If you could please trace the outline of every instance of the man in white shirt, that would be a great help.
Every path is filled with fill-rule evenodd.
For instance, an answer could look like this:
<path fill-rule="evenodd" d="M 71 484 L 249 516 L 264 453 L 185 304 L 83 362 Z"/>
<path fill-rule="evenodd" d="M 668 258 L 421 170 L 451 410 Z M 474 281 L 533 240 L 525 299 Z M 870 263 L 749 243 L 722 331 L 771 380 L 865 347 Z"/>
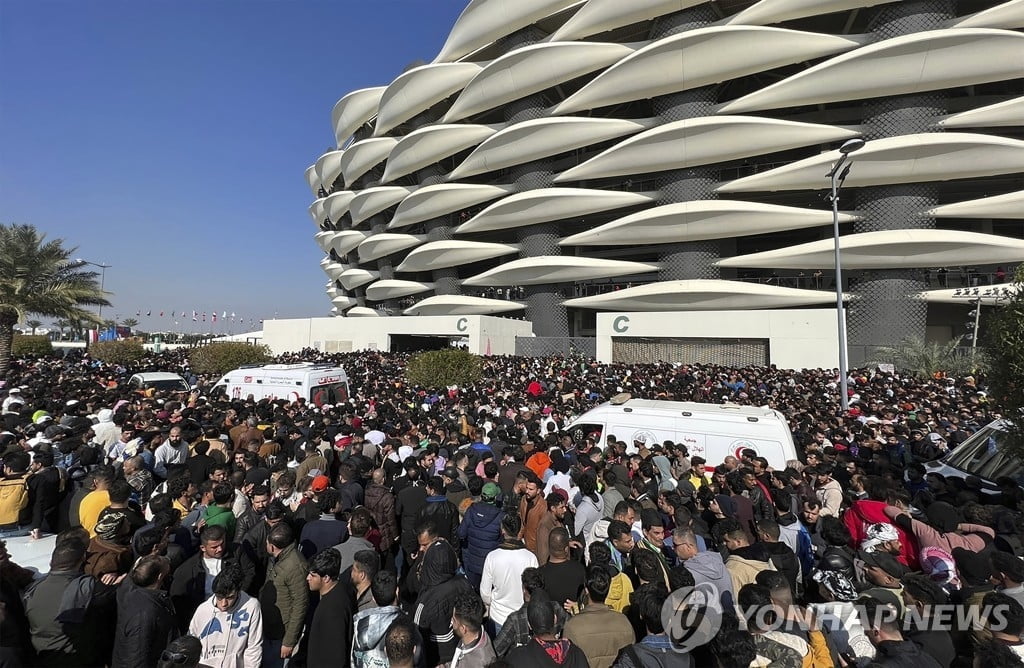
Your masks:
<path fill-rule="evenodd" d="M 538 568 L 537 558 L 518 537 L 521 526 L 521 520 L 517 514 L 507 513 L 501 522 L 502 540 L 499 547 L 487 555 L 481 577 L 480 594 L 484 604 L 488 606 L 490 622 L 494 638 L 508 615 L 522 607 L 524 602 L 522 584 L 522 573 L 527 568 Z"/>

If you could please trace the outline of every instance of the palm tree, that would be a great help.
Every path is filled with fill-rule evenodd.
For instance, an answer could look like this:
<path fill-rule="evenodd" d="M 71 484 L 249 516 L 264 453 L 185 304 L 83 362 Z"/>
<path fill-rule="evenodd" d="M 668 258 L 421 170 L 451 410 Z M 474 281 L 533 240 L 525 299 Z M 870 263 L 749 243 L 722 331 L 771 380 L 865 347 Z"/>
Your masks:
<path fill-rule="evenodd" d="M 938 372 L 953 377 L 958 377 L 970 374 L 984 366 L 984 356 L 980 354 L 974 357 L 962 354 L 960 347 L 962 336 L 945 343 L 928 342 L 918 338 L 907 339 L 897 346 L 877 348 L 874 353 L 877 363 L 891 363 L 900 371 L 921 378 L 929 378 Z"/>
<path fill-rule="evenodd" d="M 84 307 L 110 305 L 99 285 L 97 272 L 82 271 L 84 264 L 71 259 L 77 248 L 65 247 L 62 239 L 49 240 L 32 225 L 20 224 L 0 225 L 0 376 L 6 375 L 10 365 L 14 326 L 28 314 L 96 322 L 96 316 Z"/>
<path fill-rule="evenodd" d="M 122 321 L 122 326 L 129 328 L 129 334 L 131 334 L 133 328 L 140 324 L 138 320 L 134 318 L 127 318 Z"/>
<path fill-rule="evenodd" d="M 39 320 L 34 319 L 26 321 L 26 325 L 32 329 L 32 335 L 36 335 L 36 331 L 43 323 Z"/>
<path fill-rule="evenodd" d="M 70 321 L 66 319 L 59 319 L 52 323 L 51 324 L 52 328 L 59 332 L 59 340 L 63 341 L 65 336 L 66 332 L 71 325 Z"/>

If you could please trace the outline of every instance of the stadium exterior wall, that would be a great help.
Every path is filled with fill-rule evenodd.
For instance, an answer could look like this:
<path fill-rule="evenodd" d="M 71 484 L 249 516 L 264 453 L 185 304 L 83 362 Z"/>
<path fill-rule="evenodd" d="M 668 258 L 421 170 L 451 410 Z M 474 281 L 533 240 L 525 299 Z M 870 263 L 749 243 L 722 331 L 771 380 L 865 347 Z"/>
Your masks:
<path fill-rule="evenodd" d="M 533 336 L 531 323 L 526 321 L 475 315 L 453 315 L 445 316 L 284 319 L 264 321 L 263 344 L 269 346 L 274 355 L 311 348 L 327 352 L 344 352 L 364 350 L 391 351 L 391 336 L 396 335 L 443 337 L 466 339 L 470 353 L 495 355 L 514 354 L 516 336 Z"/>
<path fill-rule="evenodd" d="M 807 309 L 802 310 L 744 311 L 664 312 L 601 313 L 597 317 L 597 359 L 602 362 L 613 362 L 613 341 L 623 338 L 659 338 L 764 340 L 768 342 L 769 362 L 783 368 L 834 368 L 838 366 L 838 348 L 835 309 Z"/>

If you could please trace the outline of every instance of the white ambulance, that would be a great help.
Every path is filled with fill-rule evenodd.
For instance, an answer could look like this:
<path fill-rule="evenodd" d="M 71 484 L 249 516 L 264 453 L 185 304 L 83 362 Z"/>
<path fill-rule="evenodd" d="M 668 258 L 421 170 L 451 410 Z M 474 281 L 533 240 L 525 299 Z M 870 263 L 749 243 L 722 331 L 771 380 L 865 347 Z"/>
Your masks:
<path fill-rule="evenodd" d="M 627 444 L 627 453 L 637 452 L 636 441 L 650 445 L 668 440 L 685 445 L 691 456 L 702 456 L 711 467 L 720 464 L 728 454 L 739 458 L 742 450 L 750 449 L 768 460 L 771 467 L 780 471 L 788 460 L 798 458 L 791 431 L 784 416 L 777 411 L 764 407 L 743 406 L 730 403 L 720 405 L 670 401 L 634 399 L 628 394 L 623 394 L 586 412 L 566 426 L 565 431 L 578 440 L 592 434 L 600 434 L 598 442 L 603 444 L 609 435 Z"/>
<path fill-rule="evenodd" d="M 295 401 L 302 398 L 312 405 L 319 407 L 325 404 L 334 405 L 348 401 L 349 387 L 347 374 L 343 368 L 330 365 L 320 365 L 312 363 L 296 363 L 243 366 L 224 375 L 214 386 L 211 394 L 216 396 L 223 392 L 230 400 L 244 400 L 251 396 L 257 401 L 263 399 Z"/>

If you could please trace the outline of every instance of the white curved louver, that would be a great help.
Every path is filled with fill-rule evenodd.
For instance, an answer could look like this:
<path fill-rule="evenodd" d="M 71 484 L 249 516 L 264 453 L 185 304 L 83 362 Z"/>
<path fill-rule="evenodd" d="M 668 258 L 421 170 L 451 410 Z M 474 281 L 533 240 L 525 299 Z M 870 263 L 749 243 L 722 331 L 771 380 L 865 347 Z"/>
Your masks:
<path fill-rule="evenodd" d="M 332 247 L 338 255 L 343 256 L 347 254 L 359 246 L 365 239 L 368 235 L 368 233 L 356 230 L 346 230 L 335 233 L 332 242 Z"/>
<path fill-rule="evenodd" d="M 590 0 L 549 37 L 553 41 L 574 40 L 683 10 L 703 3 L 705 0 Z"/>
<path fill-rule="evenodd" d="M 459 17 L 434 62 L 450 62 L 465 56 L 494 41 L 574 4 L 578 0 L 471 0 Z"/>
<path fill-rule="evenodd" d="M 952 23 L 952 27 L 963 28 L 992 28 L 1015 29 L 1024 28 L 1024 0 L 1010 0 L 997 5 L 958 19 Z"/>
<path fill-rule="evenodd" d="M 943 205 L 933 208 L 926 212 L 930 216 L 942 218 L 981 218 L 1004 219 L 1024 219 L 1024 190 L 1021 190 L 1005 194 Z"/>
<path fill-rule="evenodd" d="M 843 37 L 784 29 L 750 26 L 716 26 L 685 31 L 659 40 L 624 58 L 553 109 L 553 114 L 567 114 L 692 89 L 802 61 L 842 52 L 858 47 L 859 41 Z"/>
<path fill-rule="evenodd" d="M 321 156 L 315 164 L 315 170 L 319 181 L 325 189 L 329 190 L 332 185 L 340 174 L 342 170 L 341 165 L 345 151 L 340 150 L 328 152 Z"/>
<path fill-rule="evenodd" d="M 349 146 L 341 160 L 341 170 L 344 175 L 346 187 L 351 187 L 358 179 L 375 166 L 386 159 L 397 143 L 397 139 L 385 137 L 362 140 Z"/>
<path fill-rule="evenodd" d="M 497 107 L 612 64 L 632 53 L 634 49 L 626 45 L 611 43 L 554 42 L 534 44 L 513 51 L 489 63 L 466 87 L 445 115 L 442 122 L 450 123 Z"/>
<path fill-rule="evenodd" d="M 972 232 L 931 229 L 908 229 L 859 233 L 840 237 L 843 269 L 881 269 L 895 267 L 929 267 L 1003 263 L 1024 261 L 1024 240 Z M 796 246 L 720 260 L 717 264 L 723 267 L 736 267 L 824 269 L 834 266 L 834 239 L 825 239 Z"/>
<path fill-rule="evenodd" d="M 445 124 L 424 127 L 414 131 L 400 139 L 389 155 L 382 182 L 386 183 L 438 162 L 443 159 L 480 143 L 498 131 L 497 127 L 485 125 L 457 124 Z"/>
<path fill-rule="evenodd" d="M 832 212 L 828 211 L 733 200 L 695 200 L 650 208 L 566 238 L 559 243 L 563 246 L 640 245 L 684 242 L 763 234 L 832 224 Z M 840 213 L 840 223 L 847 223 L 858 219 L 853 215 Z"/>
<path fill-rule="evenodd" d="M 665 281 L 630 287 L 602 294 L 566 300 L 565 304 L 572 307 L 616 311 L 694 311 L 717 310 L 747 310 L 773 308 L 789 308 L 834 303 L 834 293 L 817 290 L 800 289 L 746 282 L 714 279 L 696 279 L 691 280 Z"/>
<path fill-rule="evenodd" d="M 314 164 L 307 168 L 304 173 L 305 179 L 313 195 L 318 196 L 320 186 L 319 183 L 319 179 L 316 173 L 316 165 Z"/>
<path fill-rule="evenodd" d="M 514 192 L 514 187 L 505 185 L 467 184 L 438 184 L 424 187 L 411 194 L 402 201 L 397 208 L 394 216 L 388 226 L 389 229 L 397 229 L 471 208 Z M 453 225 L 458 221 L 452 221 Z"/>
<path fill-rule="evenodd" d="M 346 290 L 353 290 L 378 279 L 379 277 L 379 272 L 360 268 L 351 268 L 339 275 L 338 280 Z"/>
<path fill-rule="evenodd" d="M 668 123 L 627 139 L 585 162 L 556 176 L 555 183 L 662 171 L 732 160 L 816 144 L 829 143 L 858 136 L 858 131 L 838 127 L 750 116 L 710 116 Z"/>
<path fill-rule="evenodd" d="M 866 186 L 933 181 L 1014 173 L 1024 171 L 1024 141 L 988 135 L 952 132 L 905 135 L 869 141 L 861 150 L 850 154 L 851 168 L 845 184 L 847 188 Z M 728 193 L 750 191 L 815 189 L 828 187 L 827 172 L 841 154 L 836 150 L 732 181 L 718 188 L 719 192 Z"/>
<path fill-rule="evenodd" d="M 456 180 L 520 164 L 612 139 L 641 132 L 652 127 L 653 122 L 595 118 L 574 118 L 545 118 L 521 122 L 495 134 L 486 140 L 449 174 L 449 179 Z"/>
<path fill-rule="evenodd" d="M 719 112 L 730 114 L 780 108 L 914 93 L 1018 78 L 1024 70 L 1024 34 L 1003 30 L 981 29 L 946 29 L 904 35 L 872 44 L 831 59 L 721 106 Z"/>
<path fill-rule="evenodd" d="M 731 24 L 764 25 L 813 16 L 817 16 L 846 10 L 857 9 L 893 2 L 897 2 L 902 0 L 761 0 L 753 5 L 725 19 L 724 23 Z"/>
<path fill-rule="evenodd" d="M 413 272 L 452 267 L 495 258 L 517 252 L 520 248 L 516 245 L 460 240 L 441 240 L 427 243 L 411 251 L 395 270 L 401 272 Z"/>
<path fill-rule="evenodd" d="M 339 147 L 363 125 L 376 115 L 378 104 L 386 88 L 382 86 L 357 90 L 343 96 L 335 105 L 332 111 L 332 124 L 335 134 L 336 142 Z"/>
<path fill-rule="evenodd" d="M 481 71 L 482 65 L 470 62 L 460 63 L 439 63 L 423 65 L 403 73 L 388 87 L 381 99 L 374 134 L 379 137 L 386 134 L 402 123 L 419 114 L 459 91 Z"/>
<path fill-rule="evenodd" d="M 939 121 L 939 125 L 946 128 L 1001 127 L 1012 127 L 1024 124 L 1024 95 L 1013 99 L 951 115 Z"/>
<path fill-rule="evenodd" d="M 325 216 L 324 210 L 325 202 L 325 198 L 321 198 L 314 201 L 308 208 L 308 212 L 315 225 L 318 227 L 322 224 Z"/>
<path fill-rule="evenodd" d="M 655 200 L 651 194 L 615 191 L 593 190 L 578 188 L 545 188 L 511 195 L 489 206 L 456 229 L 455 234 L 500 230 L 616 209 L 647 204 Z"/>
<path fill-rule="evenodd" d="M 366 307 L 355 306 L 346 312 L 346 316 L 351 318 L 356 317 L 381 317 L 382 315 L 379 311 Z"/>
<path fill-rule="evenodd" d="M 652 264 L 575 256 L 542 256 L 515 260 L 467 279 L 463 283 L 468 286 L 498 287 L 516 285 L 531 285 L 579 281 L 589 279 L 610 278 L 647 273 L 657 271 L 659 266 Z"/>
<path fill-rule="evenodd" d="M 333 223 L 337 223 L 349 211 L 349 207 L 356 194 L 354 191 L 336 191 L 327 197 L 324 203 L 322 213 L 329 217 Z"/>
<path fill-rule="evenodd" d="M 367 287 L 366 292 L 366 299 L 373 301 L 384 301 L 422 293 L 433 289 L 433 284 L 413 281 L 390 279 L 379 280 Z"/>
<path fill-rule="evenodd" d="M 359 191 L 350 204 L 350 212 L 354 226 L 400 202 L 411 192 L 411 188 L 396 186 L 379 186 Z"/>
<path fill-rule="evenodd" d="M 508 312 L 525 309 L 525 305 L 517 302 L 462 295 L 435 295 L 424 299 L 404 311 L 404 315 L 425 316 L 448 315 L 488 315 Z"/>
<path fill-rule="evenodd" d="M 421 235 L 415 235 L 391 233 L 381 233 L 370 236 L 361 243 L 358 248 L 359 259 L 363 262 L 368 262 L 408 249 L 421 243 L 426 239 Z"/>

